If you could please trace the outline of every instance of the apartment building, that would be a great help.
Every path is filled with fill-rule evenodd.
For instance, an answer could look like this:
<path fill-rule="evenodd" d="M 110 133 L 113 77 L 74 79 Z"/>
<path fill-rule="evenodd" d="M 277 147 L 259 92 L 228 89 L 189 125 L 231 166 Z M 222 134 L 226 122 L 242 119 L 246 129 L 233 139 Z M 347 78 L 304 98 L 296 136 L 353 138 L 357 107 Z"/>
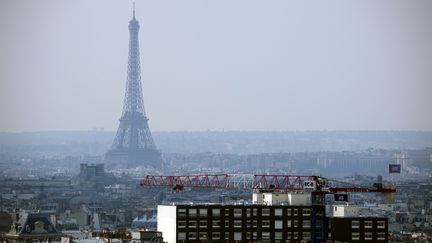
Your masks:
<path fill-rule="evenodd" d="M 309 241 L 317 238 L 323 240 L 326 235 L 326 228 L 324 210 L 324 206 L 316 206 L 300 205 L 290 206 L 276 205 L 272 206 L 262 205 L 206 205 L 158 205 L 158 231 L 163 233 L 164 240 L 169 243 L 180 242 L 259 242 L 287 242 L 299 242 L 302 240 Z M 317 216 L 312 217 L 313 213 Z"/>

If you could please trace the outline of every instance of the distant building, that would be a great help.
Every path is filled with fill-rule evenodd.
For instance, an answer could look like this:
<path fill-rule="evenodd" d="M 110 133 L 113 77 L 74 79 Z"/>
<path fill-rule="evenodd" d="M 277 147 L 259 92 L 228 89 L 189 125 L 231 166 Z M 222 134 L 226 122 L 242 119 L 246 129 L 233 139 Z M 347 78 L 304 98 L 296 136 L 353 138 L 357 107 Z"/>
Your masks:
<path fill-rule="evenodd" d="M 3 233 L 8 232 L 10 229 L 12 222 L 12 218 L 10 214 L 5 212 L 1 212 L 0 210 L 0 236 Z"/>
<path fill-rule="evenodd" d="M 9 232 L 4 235 L 5 242 L 15 243 L 22 242 L 34 242 L 36 241 L 41 242 L 60 241 L 61 234 L 55 227 L 52 223 L 49 218 L 44 215 L 40 214 L 30 214 L 24 213 L 19 216 L 19 219 L 13 222 Z"/>
<path fill-rule="evenodd" d="M 86 164 L 82 163 L 81 165 L 80 163 L 80 177 L 82 177 L 84 179 L 89 179 L 93 177 L 104 176 L 105 176 L 104 165 L 105 164 Z"/>
<path fill-rule="evenodd" d="M 132 237 L 131 242 L 134 243 L 161 243 L 165 242 L 163 240 L 162 234 L 161 232 L 153 231 L 140 230 L 138 231 L 132 231 L 131 234 Z"/>
<path fill-rule="evenodd" d="M 144 228 L 152 230 L 157 228 L 157 215 L 156 213 L 152 215 L 145 214 L 141 217 L 136 217 L 132 222 L 132 227 L 135 228 Z"/>
<path fill-rule="evenodd" d="M 88 182 L 94 182 L 102 180 L 106 177 L 106 174 L 104 170 L 104 164 L 87 164 L 84 163 L 80 164 L 80 172 L 78 178 L 79 185 L 80 184 Z"/>

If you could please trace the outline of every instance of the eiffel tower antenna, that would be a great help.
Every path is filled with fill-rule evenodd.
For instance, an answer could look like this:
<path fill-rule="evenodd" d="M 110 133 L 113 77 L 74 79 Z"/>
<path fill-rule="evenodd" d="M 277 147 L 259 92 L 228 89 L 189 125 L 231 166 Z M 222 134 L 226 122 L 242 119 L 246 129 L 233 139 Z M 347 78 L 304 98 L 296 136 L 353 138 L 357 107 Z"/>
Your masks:
<path fill-rule="evenodd" d="M 138 33 L 140 28 L 139 23 L 135 18 L 135 2 L 133 5 L 133 17 L 129 22 L 129 31 L 130 37 L 129 42 L 128 65 L 125 95 L 122 114 L 119 120 L 120 122 L 115 138 L 111 147 L 105 155 L 105 162 L 108 164 L 125 164 L 130 167 L 143 166 L 148 167 L 161 168 L 162 164 L 162 158 L 161 154 L 157 149 L 151 134 L 148 123 L 148 119 L 145 112 L 143 99 L 140 66 L 140 59 Z"/>
<path fill-rule="evenodd" d="M 135 2 L 133 2 L 133 19 L 135 19 Z"/>

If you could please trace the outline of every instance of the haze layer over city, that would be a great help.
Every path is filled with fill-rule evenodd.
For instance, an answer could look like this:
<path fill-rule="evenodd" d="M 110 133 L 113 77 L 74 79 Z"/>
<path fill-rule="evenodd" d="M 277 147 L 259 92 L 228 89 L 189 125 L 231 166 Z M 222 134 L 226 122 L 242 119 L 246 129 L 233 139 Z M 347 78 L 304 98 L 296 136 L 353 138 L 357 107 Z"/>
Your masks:
<path fill-rule="evenodd" d="M 97 242 L 101 239 L 140 242 L 426 242 L 432 240 L 432 58 L 432 1 L 264 1 L 252 0 L 226 1 L 130 1 L 2 0 L 0 7 L 0 241 L 7 242 L 53 241 L 58 242 Z"/>

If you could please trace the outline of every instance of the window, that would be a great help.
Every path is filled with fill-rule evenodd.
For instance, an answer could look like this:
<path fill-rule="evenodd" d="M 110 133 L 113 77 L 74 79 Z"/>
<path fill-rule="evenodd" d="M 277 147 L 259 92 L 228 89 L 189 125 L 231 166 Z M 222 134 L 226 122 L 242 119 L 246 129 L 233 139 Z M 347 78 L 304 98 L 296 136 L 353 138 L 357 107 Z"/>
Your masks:
<path fill-rule="evenodd" d="M 252 239 L 252 232 L 246 232 L 246 239 L 248 240 Z"/>
<path fill-rule="evenodd" d="M 178 211 L 178 216 L 181 217 L 186 217 L 186 209 L 184 208 L 179 208 Z"/>
<path fill-rule="evenodd" d="M 298 216 L 298 209 L 293 209 L 293 216 Z"/>
<path fill-rule="evenodd" d="M 293 220 L 293 227 L 298 227 L 298 220 Z"/>
<path fill-rule="evenodd" d="M 364 224 L 364 228 L 368 228 L 369 229 L 373 227 L 373 222 L 371 221 L 365 221 Z"/>
<path fill-rule="evenodd" d="M 292 227 L 292 221 L 291 220 L 287 220 L 287 227 Z"/>
<path fill-rule="evenodd" d="M 262 227 L 265 228 L 269 228 L 270 226 L 270 220 L 262 220 Z"/>
<path fill-rule="evenodd" d="M 207 238 L 207 233 L 205 232 L 200 232 L 199 235 L 199 239 L 202 240 L 206 240 Z"/>
<path fill-rule="evenodd" d="M 188 235 L 189 240 L 195 240 L 197 237 L 197 233 L 195 232 L 189 232 Z"/>
<path fill-rule="evenodd" d="M 225 220 L 225 228 L 229 228 L 229 220 Z"/>
<path fill-rule="evenodd" d="M 258 212 L 257 208 L 253 208 L 253 216 L 257 216 L 258 215 L 257 211 Z"/>
<path fill-rule="evenodd" d="M 226 208 L 225 211 L 225 216 L 229 217 L 228 216 L 230 215 L 230 211 L 229 208 Z"/>
<path fill-rule="evenodd" d="M 372 232 L 365 232 L 364 235 L 364 239 L 367 240 L 372 240 L 373 239 L 373 235 Z"/>
<path fill-rule="evenodd" d="M 249 217 L 251 216 L 251 210 L 252 209 L 248 208 L 246 210 L 246 216 Z"/>
<path fill-rule="evenodd" d="M 226 240 L 229 239 L 229 232 L 225 232 L 225 238 Z"/>
<path fill-rule="evenodd" d="M 351 236 L 352 240 L 359 240 L 360 238 L 360 233 L 358 232 L 352 232 L 352 238 Z"/>
<path fill-rule="evenodd" d="M 302 228 L 310 228 L 311 226 L 311 221 L 309 220 L 303 220 L 302 223 Z"/>
<path fill-rule="evenodd" d="M 240 220 L 234 220 L 234 228 L 241 228 L 242 226 L 242 221 Z"/>
<path fill-rule="evenodd" d="M 286 214 L 287 216 L 291 216 L 292 215 L 292 211 L 289 207 L 286 211 L 287 213 Z"/>
<path fill-rule="evenodd" d="M 282 209 L 281 208 L 277 208 L 276 210 L 275 208 L 275 216 L 282 216 L 283 212 L 282 214 Z"/>
<path fill-rule="evenodd" d="M 252 237 L 253 239 L 257 239 L 257 232 L 253 232 Z"/>
<path fill-rule="evenodd" d="M 207 209 L 199 209 L 199 215 L 202 217 L 206 217 L 207 215 Z"/>
<path fill-rule="evenodd" d="M 186 233 L 184 232 L 179 232 L 177 236 L 178 240 L 186 240 Z"/>
<path fill-rule="evenodd" d="M 219 208 L 216 208 L 212 209 L 212 216 L 220 216 L 220 209 Z"/>
<path fill-rule="evenodd" d="M 234 217 L 238 217 L 237 218 L 242 216 L 242 209 L 240 208 L 235 208 L 234 211 Z"/>
<path fill-rule="evenodd" d="M 385 240 L 386 236 L 387 235 L 383 232 L 378 232 L 377 235 L 377 240 Z"/>
<path fill-rule="evenodd" d="M 385 221 L 381 220 L 380 220 L 378 221 L 377 222 L 377 228 L 380 229 L 385 229 Z"/>
<path fill-rule="evenodd" d="M 241 241 L 242 240 L 242 236 L 241 232 L 234 232 L 234 240 L 237 241 Z"/>
<path fill-rule="evenodd" d="M 253 227 L 256 228 L 257 226 L 257 220 L 253 220 L 252 223 Z"/>
<path fill-rule="evenodd" d="M 310 240 L 311 234 L 310 232 L 304 231 L 303 230 L 302 235 L 303 240 Z"/>
<path fill-rule="evenodd" d="M 319 228 L 323 228 L 324 226 L 324 221 L 320 219 L 316 219 L 315 224 L 316 227 Z"/>
<path fill-rule="evenodd" d="M 270 232 L 262 232 L 262 239 L 265 240 L 269 240 L 270 238 Z"/>
<path fill-rule="evenodd" d="M 275 224 L 274 228 L 277 229 L 282 229 L 283 227 L 283 223 L 282 222 L 284 221 L 280 220 L 275 220 L 274 223 Z"/>
<path fill-rule="evenodd" d="M 195 209 L 189 209 L 189 217 L 194 216 L 198 215 L 197 214 L 197 210 Z"/>
<path fill-rule="evenodd" d="M 189 222 L 189 228 L 196 228 L 197 226 L 197 221 L 193 220 L 192 220 L 190 221 Z"/>
<path fill-rule="evenodd" d="M 304 208 L 302 211 L 302 215 L 305 216 L 310 216 L 311 214 L 311 209 L 309 208 Z"/>
<path fill-rule="evenodd" d="M 251 228 L 252 226 L 252 221 L 251 220 L 247 220 L 246 222 L 246 226 L 247 228 Z"/>
<path fill-rule="evenodd" d="M 178 223 L 178 228 L 185 228 L 186 226 L 186 221 L 182 220 L 179 220 Z"/>
<path fill-rule="evenodd" d="M 221 239 L 220 238 L 220 232 L 212 232 L 212 239 L 217 240 Z"/>
<path fill-rule="evenodd" d="M 298 239 L 298 232 L 293 232 L 292 235 L 293 240 L 294 239 Z"/>
<path fill-rule="evenodd" d="M 212 227 L 215 228 L 219 228 L 220 226 L 220 220 L 213 220 L 212 223 Z"/>
<path fill-rule="evenodd" d="M 351 222 L 352 228 L 352 229 L 356 229 L 360 228 L 360 222 L 356 220 L 354 220 Z"/>
<path fill-rule="evenodd" d="M 275 232 L 275 239 L 277 240 L 281 240 L 283 237 L 283 232 Z"/>
<path fill-rule="evenodd" d="M 262 216 L 270 216 L 270 209 L 268 208 L 263 208 L 262 211 Z"/>
<path fill-rule="evenodd" d="M 199 227 L 202 228 L 206 228 L 207 226 L 207 221 L 200 221 L 199 223 Z"/>

